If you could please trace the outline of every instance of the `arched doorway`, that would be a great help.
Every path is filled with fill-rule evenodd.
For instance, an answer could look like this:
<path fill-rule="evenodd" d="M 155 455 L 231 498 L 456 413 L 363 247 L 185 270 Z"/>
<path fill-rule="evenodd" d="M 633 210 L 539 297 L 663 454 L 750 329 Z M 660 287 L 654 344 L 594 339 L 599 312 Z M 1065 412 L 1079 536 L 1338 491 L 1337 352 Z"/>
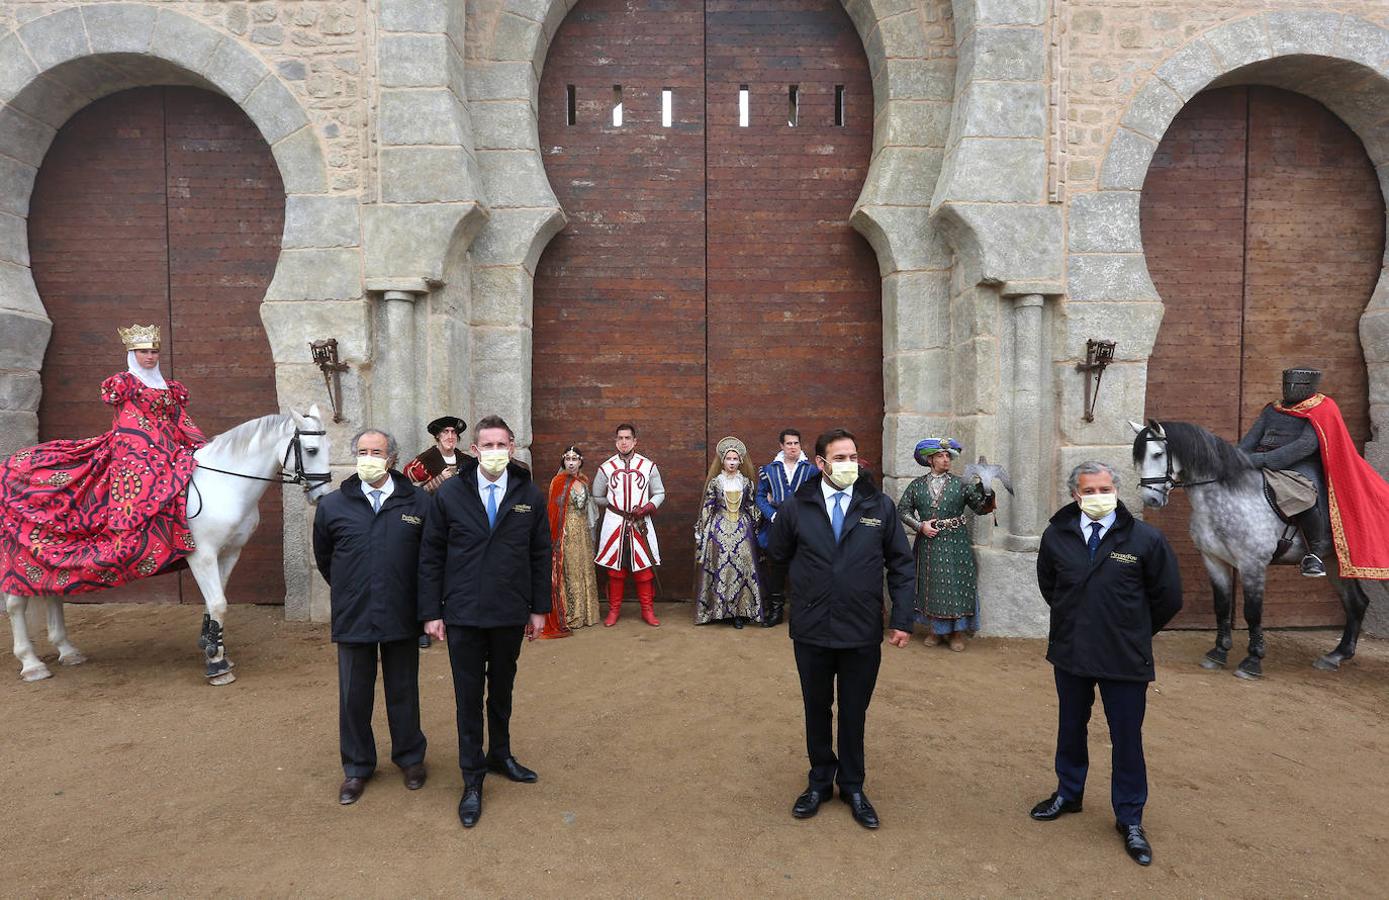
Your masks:
<path fill-rule="evenodd" d="M 1325 370 L 1324 391 L 1335 398 L 1360 449 L 1369 435 L 1367 374 L 1357 326 L 1380 274 L 1385 234 L 1385 207 L 1373 165 L 1356 135 L 1324 106 L 1302 95 L 1268 87 L 1228 87 L 1199 94 L 1173 120 L 1151 164 L 1142 194 L 1143 243 L 1150 272 L 1166 309 L 1150 363 L 1146 415 L 1153 417 L 1198 422 L 1231 441 L 1240 438 L 1266 403 L 1278 399 L 1281 369 L 1307 363 Z M 1271 568 L 1264 623 L 1276 626 L 1340 624 L 1343 612 L 1329 583 L 1301 578 L 1293 569 Z M 1148 515 L 1176 544 L 1190 600 L 1178 623 L 1200 628 L 1213 624 L 1211 597 L 1203 566 L 1186 533 L 1189 509 L 1180 493 L 1170 508 Z"/>
<path fill-rule="evenodd" d="M 589 470 L 611 453 L 613 426 L 626 420 L 640 427 L 639 447 L 661 467 L 669 497 L 656 522 L 662 541 L 664 596 L 689 598 L 694 561 L 691 535 L 713 446 L 725 434 L 744 439 L 758 465 L 772 459 L 781 427 L 799 427 L 809 445 L 824 428 L 843 424 L 858 434 L 861 454 L 876 465 L 880 460 L 883 406 L 881 291 L 876 258 L 848 221 L 870 162 L 874 94 L 865 55 L 852 23 L 837 0 L 580 0 L 550 44 L 540 88 L 540 138 L 547 174 L 570 223 L 548 246 L 537 268 L 534 291 L 533 448 L 537 473 L 553 472 L 562 448 L 576 442 L 586 450 Z"/>
<path fill-rule="evenodd" d="M 277 410 L 274 365 L 258 310 L 278 258 L 284 215 L 284 188 L 271 151 L 244 112 L 225 96 L 184 87 L 149 87 L 120 92 L 95 102 L 75 114 L 57 134 L 38 173 L 29 216 L 30 251 L 35 282 L 53 326 L 42 373 L 43 394 L 39 411 L 40 440 L 99 434 L 110 426 L 110 411 L 96 396 L 101 380 L 124 367 L 124 352 L 115 334 L 116 325 L 157 322 L 163 330 L 164 374 L 182 381 L 192 393 L 191 415 L 209 437 L 250 418 Z M 280 491 L 271 489 L 261 501 L 262 526 L 243 552 L 227 592 L 232 601 L 282 603 L 284 592 Z M 202 602 L 191 576 L 166 575 L 81 598 L 96 601 Z"/>

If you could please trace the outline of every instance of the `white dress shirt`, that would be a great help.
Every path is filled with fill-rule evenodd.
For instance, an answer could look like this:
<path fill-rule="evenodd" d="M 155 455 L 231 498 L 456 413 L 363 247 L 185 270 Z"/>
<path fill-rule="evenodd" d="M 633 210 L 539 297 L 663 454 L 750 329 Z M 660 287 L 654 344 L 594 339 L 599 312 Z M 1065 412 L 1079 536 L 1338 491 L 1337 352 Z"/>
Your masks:
<path fill-rule="evenodd" d="M 369 504 L 373 503 L 372 493 L 379 491 L 380 495 L 379 505 L 383 506 L 385 502 L 393 492 L 394 488 L 394 484 L 393 479 L 388 472 L 385 481 L 378 487 L 374 488 L 364 481 L 361 482 L 361 489 Z M 379 506 L 375 510 L 379 513 Z"/>
<path fill-rule="evenodd" d="M 822 490 L 825 500 L 827 513 L 833 521 L 835 507 L 837 502 L 842 503 L 842 511 L 846 513 L 852 497 L 852 487 L 845 489 L 841 489 L 833 485 L 828 478 L 822 476 Z M 841 492 L 846 495 L 841 502 L 834 495 Z"/>
<path fill-rule="evenodd" d="M 1117 510 L 1111 512 L 1101 519 L 1097 520 L 1091 519 L 1082 512 L 1080 516 L 1080 529 L 1084 540 L 1088 543 L 1091 536 L 1091 525 L 1098 521 L 1101 526 L 1099 534 L 1101 541 L 1116 521 L 1117 517 Z"/>
<path fill-rule="evenodd" d="M 509 473 L 505 468 L 496 481 L 489 481 L 486 477 L 480 464 L 476 471 L 476 476 L 483 508 L 486 509 L 488 501 L 488 487 L 494 484 L 497 488 L 496 495 L 496 503 L 499 509 L 507 488 Z"/>

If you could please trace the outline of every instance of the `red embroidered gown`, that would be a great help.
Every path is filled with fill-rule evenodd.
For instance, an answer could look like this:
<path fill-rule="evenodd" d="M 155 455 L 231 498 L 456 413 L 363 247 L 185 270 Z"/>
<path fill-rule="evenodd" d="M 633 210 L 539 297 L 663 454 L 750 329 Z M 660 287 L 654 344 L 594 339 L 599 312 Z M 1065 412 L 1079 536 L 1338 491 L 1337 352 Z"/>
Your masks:
<path fill-rule="evenodd" d="M 21 450 L 0 464 L 0 591 L 23 596 L 76 594 L 112 587 L 155 573 L 196 549 L 187 526 L 185 490 L 196 466 L 192 453 L 207 441 L 184 411 L 190 395 L 181 383 L 169 380 L 167 391 L 148 387 L 127 371 L 108 378 L 101 386 L 101 399 L 117 409 L 109 432 L 83 440 L 57 440 Z"/>

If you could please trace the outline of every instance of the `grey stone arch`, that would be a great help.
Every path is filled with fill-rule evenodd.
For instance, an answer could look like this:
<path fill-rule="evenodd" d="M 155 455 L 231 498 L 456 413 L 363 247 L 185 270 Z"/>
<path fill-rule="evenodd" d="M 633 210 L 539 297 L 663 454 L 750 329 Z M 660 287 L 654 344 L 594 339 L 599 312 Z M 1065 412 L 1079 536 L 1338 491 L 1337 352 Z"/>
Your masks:
<path fill-rule="evenodd" d="M 287 194 L 280 258 L 260 310 L 276 366 L 277 395 L 282 404 L 303 405 L 322 396 L 322 377 L 308 362 L 307 341 L 330 334 L 339 338 L 342 358 L 354 363 L 367 359 L 368 324 L 363 295 L 357 197 L 328 194 L 328 176 L 318 136 L 299 102 L 261 58 L 228 35 L 178 12 L 135 4 L 115 3 L 72 7 L 37 18 L 0 38 L 0 355 L 0 454 L 36 440 L 41 366 L 52 327 L 31 275 L 26 221 L 35 177 L 53 137 L 70 116 L 97 99 L 127 88 L 166 84 L 192 85 L 221 93 L 243 108 L 272 149 Z M 306 616 L 309 588 L 306 505 L 289 495 L 284 506 L 284 549 L 287 616 Z M 349 420 L 361 398 L 348 396 Z M 355 393 L 355 379 L 344 379 L 344 387 Z"/>
<path fill-rule="evenodd" d="M 1129 102 L 1103 160 L 1097 192 L 1075 197 L 1071 203 L 1068 248 L 1068 342 L 1073 356 L 1083 355 L 1084 334 L 1105 331 L 1123 334 L 1128 373 L 1117 385 L 1124 409 L 1093 443 L 1105 443 L 1125 452 L 1131 436 L 1123 433 L 1125 418 L 1142 419 L 1147 366 L 1162 318 L 1162 302 L 1149 276 L 1139 225 L 1140 195 L 1151 159 L 1170 123 L 1184 105 L 1202 89 L 1248 84 L 1267 85 L 1301 93 L 1325 105 L 1359 136 L 1378 173 L 1381 192 L 1389 198 L 1389 30 L 1357 17 L 1327 12 L 1270 12 L 1229 22 L 1201 34 L 1165 60 Z M 1365 455 L 1382 473 L 1389 468 L 1389 282 L 1383 270 L 1360 321 L 1359 332 L 1367 366 L 1372 436 Z"/>
<path fill-rule="evenodd" d="M 36 439 L 41 366 L 52 326 L 31 275 L 27 230 L 29 204 L 37 171 L 57 130 L 76 112 L 101 97 L 133 87 L 163 84 L 194 85 L 226 95 L 246 112 L 271 147 L 286 190 L 286 217 L 280 258 L 261 310 L 277 366 L 277 384 L 282 402 L 302 403 L 309 395 L 299 389 L 310 384 L 305 343 L 341 304 L 309 305 L 302 301 L 322 299 L 341 300 L 361 296 L 356 199 L 327 196 L 327 174 L 319 141 L 301 105 L 261 59 L 229 35 L 171 10 L 133 4 L 113 3 L 70 8 L 36 18 L 0 38 L 0 336 L 0 435 L 0 452 L 7 452 Z M 365 350 L 365 329 L 349 328 L 339 334 L 347 357 L 361 358 Z M 330 284 L 317 283 L 307 275 L 328 267 L 341 274 Z"/>
<path fill-rule="evenodd" d="M 955 82 L 948 0 L 842 0 L 865 47 L 874 89 L 874 138 L 869 170 L 850 220 L 876 251 L 883 281 L 884 361 L 884 460 L 889 476 L 911 456 L 911 445 L 929 421 L 926 376 L 937 352 L 936 333 L 948 302 L 950 251 L 929 223 L 931 199 L 944 154 Z M 531 439 L 531 375 L 534 272 L 543 249 L 567 222 L 545 173 L 538 135 L 539 77 L 552 39 L 576 0 L 508 0 L 469 6 L 468 95 L 478 163 L 491 215 L 471 246 L 471 297 L 472 409 L 500 413 L 515 427 L 519 445 L 528 446 Z"/>

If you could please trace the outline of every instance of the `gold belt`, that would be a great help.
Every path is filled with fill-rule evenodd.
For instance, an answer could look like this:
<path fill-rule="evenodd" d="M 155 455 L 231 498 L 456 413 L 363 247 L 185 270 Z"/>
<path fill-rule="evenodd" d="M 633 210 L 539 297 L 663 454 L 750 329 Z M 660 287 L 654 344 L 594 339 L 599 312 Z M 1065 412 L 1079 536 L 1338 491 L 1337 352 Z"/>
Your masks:
<path fill-rule="evenodd" d="M 939 519 L 935 520 L 936 528 L 940 530 L 948 530 L 961 527 L 965 524 L 966 519 L 963 514 L 956 517 L 945 519 Z"/>

